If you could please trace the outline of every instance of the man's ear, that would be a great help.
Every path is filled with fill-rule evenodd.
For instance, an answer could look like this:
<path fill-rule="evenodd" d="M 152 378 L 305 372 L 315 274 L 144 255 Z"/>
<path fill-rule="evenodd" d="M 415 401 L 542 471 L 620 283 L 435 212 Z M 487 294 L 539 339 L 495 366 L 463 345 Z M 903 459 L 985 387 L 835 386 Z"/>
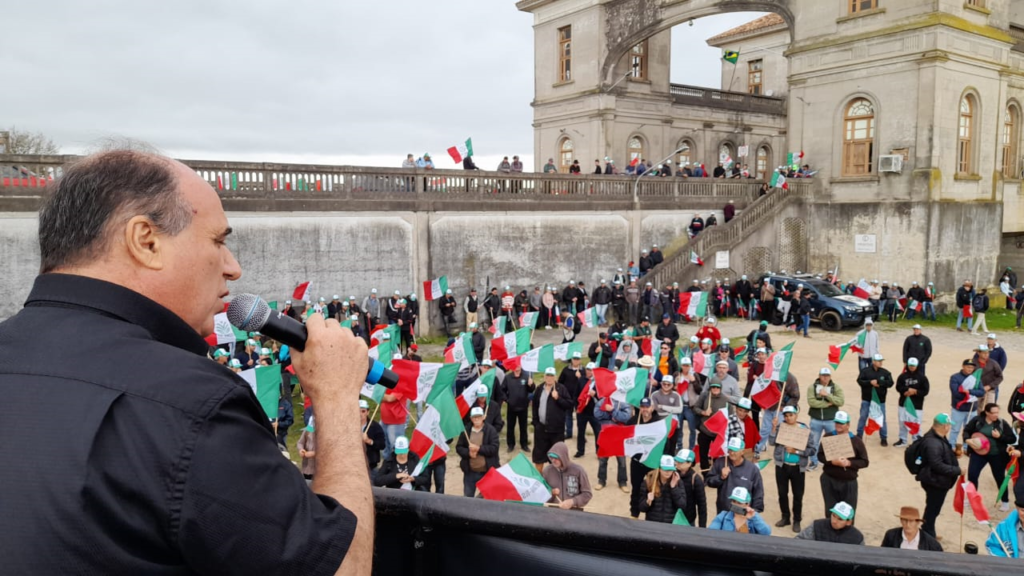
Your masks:
<path fill-rule="evenodd" d="M 140 265 L 151 270 L 162 270 L 165 264 L 163 251 L 164 245 L 158 230 L 154 224 L 147 216 L 137 215 L 130 219 L 126 224 L 123 232 L 126 249 L 132 258 Z"/>

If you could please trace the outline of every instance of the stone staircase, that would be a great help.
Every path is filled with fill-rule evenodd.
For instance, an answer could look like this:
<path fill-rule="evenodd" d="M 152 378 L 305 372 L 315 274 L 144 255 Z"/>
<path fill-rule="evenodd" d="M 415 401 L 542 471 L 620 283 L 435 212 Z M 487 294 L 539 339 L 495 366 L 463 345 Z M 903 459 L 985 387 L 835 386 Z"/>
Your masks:
<path fill-rule="evenodd" d="M 814 181 L 795 182 L 791 180 L 789 189 L 776 189 L 757 199 L 728 223 L 708 227 L 695 238 L 692 238 L 673 255 L 651 270 L 644 278 L 644 283 L 651 282 L 655 288 L 662 288 L 677 281 L 684 289 L 690 285 L 693 279 L 707 279 L 714 269 L 715 252 L 726 250 L 731 251 L 754 231 L 765 225 L 770 225 L 783 208 L 811 192 Z M 695 252 L 705 262 L 703 267 L 691 262 L 691 251 Z M 731 254 L 731 263 L 736 262 L 737 254 Z"/>

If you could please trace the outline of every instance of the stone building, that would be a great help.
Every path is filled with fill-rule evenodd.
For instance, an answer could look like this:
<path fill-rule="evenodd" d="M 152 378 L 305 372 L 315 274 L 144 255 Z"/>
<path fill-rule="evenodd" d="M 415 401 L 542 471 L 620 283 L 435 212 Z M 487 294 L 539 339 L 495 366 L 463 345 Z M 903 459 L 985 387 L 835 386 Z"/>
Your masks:
<path fill-rule="evenodd" d="M 966 277 L 990 283 L 1000 262 L 1000 241 L 1024 230 L 1024 205 L 1021 201 L 1021 129 L 1024 95 L 1024 0 L 521 0 L 516 6 L 535 15 L 535 155 L 562 164 L 577 158 L 586 166 L 605 155 L 624 163 L 637 152 L 654 162 L 671 155 L 678 160 L 711 162 L 746 145 L 745 162 L 765 177 L 791 153 L 801 151 L 817 172 L 813 189 L 773 222 L 775 240 L 753 246 L 742 238 L 730 240 L 729 250 L 740 252 L 731 261 L 772 268 L 790 265 L 822 270 L 840 263 L 843 276 L 935 281 L 941 290 L 950 290 Z M 758 10 L 772 14 L 708 40 L 710 45 L 741 53 L 736 64 L 723 63 L 723 91 L 669 84 L 670 28 L 710 14 Z M 816 250 L 794 250 L 782 238 Z M 723 274 L 750 272 L 740 264 Z"/>

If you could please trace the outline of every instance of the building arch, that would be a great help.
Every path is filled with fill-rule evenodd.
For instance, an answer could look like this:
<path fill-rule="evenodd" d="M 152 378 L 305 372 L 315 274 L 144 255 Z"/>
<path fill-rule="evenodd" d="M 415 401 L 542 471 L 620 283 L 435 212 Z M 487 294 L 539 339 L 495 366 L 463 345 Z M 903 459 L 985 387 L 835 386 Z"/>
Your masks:
<path fill-rule="evenodd" d="M 557 147 L 558 171 L 561 173 L 567 173 L 575 158 L 574 153 L 574 144 L 571 138 L 564 136 L 558 140 Z"/>
<path fill-rule="evenodd" d="M 1002 159 L 1002 171 L 1004 178 L 1013 179 L 1019 179 L 1021 175 L 1020 156 L 1021 124 L 1021 108 L 1019 102 L 1011 97 L 1004 108 L 1001 129 Z"/>
<path fill-rule="evenodd" d="M 842 100 L 838 112 L 839 139 L 838 174 L 845 177 L 869 176 L 876 173 L 878 150 L 878 133 L 880 110 L 877 97 L 866 93 L 855 93 Z"/>
<path fill-rule="evenodd" d="M 627 165 L 631 164 L 636 159 L 638 163 L 643 160 L 648 151 L 647 140 L 641 133 L 634 133 L 627 138 L 626 161 Z"/>
<path fill-rule="evenodd" d="M 692 165 L 696 162 L 697 156 L 697 149 L 695 141 L 689 137 L 684 137 L 679 140 L 676 149 L 681 150 L 675 159 L 677 167 L 680 170 L 688 165 Z"/>
<path fill-rule="evenodd" d="M 771 145 L 766 140 L 757 145 L 754 154 L 753 171 L 751 175 L 756 179 L 767 180 L 769 179 L 774 170 L 774 165 L 772 161 L 773 155 Z"/>
<path fill-rule="evenodd" d="M 980 95 L 974 87 L 968 87 L 963 92 L 957 104 L 957 154 L 956 175 L 974 175 L 978 173 L 978 154 L 980 138 L 980 127 L 983 116 Z"/>

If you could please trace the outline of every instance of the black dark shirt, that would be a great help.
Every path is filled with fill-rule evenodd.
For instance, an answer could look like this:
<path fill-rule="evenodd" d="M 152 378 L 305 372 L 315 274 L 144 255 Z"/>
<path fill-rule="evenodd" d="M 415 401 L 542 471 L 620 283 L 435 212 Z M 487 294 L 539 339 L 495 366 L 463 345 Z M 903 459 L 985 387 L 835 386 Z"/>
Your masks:
<path fill-rule="evenodd" d="M 171 311 L 122 286 L 79 276 L 51 274 L 38 276 L 24 309 L 0 325 L 0 390 L 5 431 L 1 444 L 0 551 L 4 574 L 255 574 L 260 573 L 333 574 L 341 564 L 354 535 L 356 517 L 332 498 L 312 493 L 296 466 L 281 456 L 269 423 L 249 386 L 230 370 L 208 359 L 205 340 Z M 55 356 L 54 345 L 73 341 Z"/>

